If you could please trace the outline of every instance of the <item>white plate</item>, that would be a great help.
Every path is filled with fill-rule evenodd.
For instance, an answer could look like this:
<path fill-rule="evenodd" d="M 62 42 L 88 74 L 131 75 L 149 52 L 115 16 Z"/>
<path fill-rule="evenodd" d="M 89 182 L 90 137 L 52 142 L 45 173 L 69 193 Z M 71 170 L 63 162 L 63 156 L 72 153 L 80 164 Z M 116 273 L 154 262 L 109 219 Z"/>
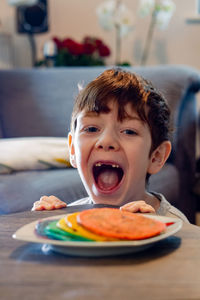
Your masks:
<path fill-rule="evenodd" d="M 98 242 L 76 241 L 63 241 L 44 238 L 46 237 L 38 236 L 35 232 L 35 227 L 38 221 L 52 220 L 56 219 L 60 219 L 66 216 L 66 214 L 64 214 L 38 220 L 28 224 L 22 227 L 13 234 L 13 238 L 24 241 L 39 243 L 43 244 L 43 251 L 52 250 L 60 253 L 78 256 L 102 256 L 124 254 L 136 252 L 144 250 L 151 246 L 155 243 L 168 237 L 174 234 L 181 229 L 182 225 L 182 220 L 176 218 L 172 218 L 161 216 L 150 215 L 144 214 L 148 217 L 165 223 L 169 223 L 174 222 L 174 224 L 168 226 L 165 232 L 157 236 L 150 238 L 141 240 L 129 241 Z"/>

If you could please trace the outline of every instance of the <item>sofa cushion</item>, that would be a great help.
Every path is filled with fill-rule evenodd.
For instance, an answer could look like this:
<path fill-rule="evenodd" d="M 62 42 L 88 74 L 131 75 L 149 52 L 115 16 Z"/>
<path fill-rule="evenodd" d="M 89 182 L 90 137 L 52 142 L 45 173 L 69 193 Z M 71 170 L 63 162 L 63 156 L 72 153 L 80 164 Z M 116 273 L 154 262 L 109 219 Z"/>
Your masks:
<path fill-rule="evenodd" d="M 27 170 L 36 170 L 58 168 L 65 168 L 70 166 L 68 149 L 67 138 L 49 137 L 28 137 L 24 138 L 14 138 L 0 139 L 0 174 L 7 174 L 18 171 Z"/>
<path fill-rule="evenodd" d="M 79 176 L 77 170 L 71 168 L 69 169 L 43 170 L 39 171 L 30 171 L 18 172 L 8 175 L 0 175 L 0 214 L 4 214 L 18 212 L 28 210 L 32 208 L 34 202 L 40 199 L 41 196 L 46 195 L 54 195 L 58 197 L 67 203 L 69 203 L 83 197 L 86 197 L 87 195 Z"/>
<path fill-rule="evenodd" d="M 179 194 L 180 183 L 178 170 L 175 167 L 175 166 L 169 163 L 166 163 L 164 167 L 156 174 L 152 175 L 151 176 L 149 180 L 148 191 L 162 193 L 170 203 L 180 209 Z"/>

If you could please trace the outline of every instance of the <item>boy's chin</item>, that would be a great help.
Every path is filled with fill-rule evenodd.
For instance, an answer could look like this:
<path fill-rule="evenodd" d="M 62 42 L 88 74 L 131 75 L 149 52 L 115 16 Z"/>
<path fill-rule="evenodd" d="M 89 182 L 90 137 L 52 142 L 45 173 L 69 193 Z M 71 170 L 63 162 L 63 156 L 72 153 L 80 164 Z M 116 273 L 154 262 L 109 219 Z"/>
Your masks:
<path fill-rule="evenodd" d="M 106 199 L 103 200 L 98 200 L 100 201 L 96 200 L 93 200 L 94 204 L 99 204 L 111 206 L 117 206 L 117 207 L 122 205 L 115 202 L 117 201 L 104 200 Z"/>
<path fill-rule="evenodd" d="M 115 197 L 108 196 L 102 195 L 95 196 L 91 195 L 90 197 L 92 200 L 94 204 L 112 205 L 115 206 L 121 206 L 125 203 L 124 202 L 122 199 Z"/>

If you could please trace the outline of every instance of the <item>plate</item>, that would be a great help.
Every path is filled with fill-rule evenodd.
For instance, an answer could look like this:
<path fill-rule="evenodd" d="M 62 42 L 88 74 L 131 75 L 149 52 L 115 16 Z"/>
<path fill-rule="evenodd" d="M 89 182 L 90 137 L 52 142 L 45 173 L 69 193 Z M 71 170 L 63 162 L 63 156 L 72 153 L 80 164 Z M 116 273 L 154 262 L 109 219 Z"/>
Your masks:
<path fill-rule="evenodd" d="M 93 257 L 100 256 L 107 256 L 125 254 L 137 252 L 142 251 L 151 246 L 155 243 L 168 237 L 174 234 L 181 229 L 182 225 L 182 220 L 175 218 L 143 214 L 145 216 L 168 224 L 173 223 L 167 227 L 165 232 L 161 234 L 151 238 L 141 240 L 129 241 L 123 241 L 95 242 L 80 241 L 82 242 L 74 241 L 63 241 L 51 239 L 41 236 L 37 235 L 35 229 L 37 222 L 43 222 L 49 220 L 53 220 L 60 219 L 66 216 L 66 214 L 62 214 L 64 215 L 55 216 L 38 220 L 30 223 L 22 227 L 13 234 L 13 238 L 19 240 L 30 242 L 39 243 L 43 244 L 42 250 L 47 251 L 52 250 L 59 253 L 76 256 L 89 256 Z"/>

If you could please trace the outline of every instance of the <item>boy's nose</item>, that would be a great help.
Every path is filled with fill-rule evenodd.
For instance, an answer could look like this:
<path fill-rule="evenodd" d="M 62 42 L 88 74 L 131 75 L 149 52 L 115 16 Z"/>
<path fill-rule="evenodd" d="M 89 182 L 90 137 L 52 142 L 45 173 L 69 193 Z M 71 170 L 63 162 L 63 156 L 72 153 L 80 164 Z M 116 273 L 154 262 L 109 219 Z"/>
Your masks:
<path fill-rule="evenodd" d="M 110 133 L 111 134 L 105 134 L 100 137 L 96 143 L 96 148 L 99 149 L 104 149 L 106 151 L 117 151 L 119 148 L 119 144 L 116 137 L 115 138 L 114 134 Z"/>

